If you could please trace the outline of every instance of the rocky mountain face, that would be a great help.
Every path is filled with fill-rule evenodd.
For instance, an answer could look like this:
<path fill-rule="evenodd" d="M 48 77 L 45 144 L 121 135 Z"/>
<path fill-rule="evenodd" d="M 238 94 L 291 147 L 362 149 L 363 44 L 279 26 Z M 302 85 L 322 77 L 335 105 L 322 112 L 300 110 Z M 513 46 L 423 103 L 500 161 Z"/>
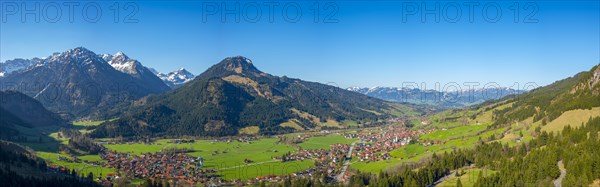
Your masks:
<path fill-rule="evenodd" d="M 186 135 L 221 136 L 238 134 L 239 130 L 246 127 L 258 127 L 261 134 L 275 134 L 289 132 L 300 129 L 310 129 L 340 126 L 347 121 L 354 121 L 360 123 L 372 122 L 391 117 L 390 111 L 398 111 L 387 102 L 343 89 L 327 85 L 285 77 L 278 77 L 260 71 L 256 68 L 251 60 L 240 56 L 226 58 L 189 82 L 179 88 L 161 95 L 150 97 L 144 100 L 142 105 L 130 107 L 124 111 L 131 111 L 116 120 L 102 124 L 90 134 L 95 137 L 109 137 L 180 136 Z"/>
<path fill-rule="evenodd" d="M 93 117 L 102 110 L 111 108 L 116 105 L 143 97 L 152 94 L 160 94 L 171 89 L 140 63 L 120 53 L 114 56 L 106 55 L 98 55 L 87 49 L 80 47 L 60 53 L 56 53 L 33 66 L 7 74 L 0 79 L 0 83 L 3 85 L 2 90 L 17 90 L 40 101 L 47 108 L 69 118 Z"/>
<path fill-rule="evenodd" d="M 506 96 L 525 93 L 523 90 L 516 90 L 508 88 L 492 88 L 468 90 L 452 91 L 445 92 L 433 90 L 425 90 L 406 88 L 382 87 L 366 88 L 356 87 L 352 87 L 347 89 L 356 92 L 384 100 L 394 102 L 431 105 L 446 108 L 457 108 L 469 106 L 482 103 L 486 101 L 500 99 Z"/>

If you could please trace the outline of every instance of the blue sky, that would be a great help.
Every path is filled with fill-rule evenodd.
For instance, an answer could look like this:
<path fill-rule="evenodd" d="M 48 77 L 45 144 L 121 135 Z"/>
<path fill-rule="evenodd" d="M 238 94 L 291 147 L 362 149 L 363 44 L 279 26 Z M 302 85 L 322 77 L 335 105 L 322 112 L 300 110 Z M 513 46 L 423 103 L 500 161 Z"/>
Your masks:
<path fill-rule="evenodd" d="M 341 87 L 358 86 L 402 86 L 403 82 L 425 82 L 430 90 L 434 83 L 463 82 L 497 83 L 503 86 L 513 86 L 516 81 L 521 86 L 529 82 L 544 85 L 589 69 L 600 62 L 600 7 L 598 1 L 546 1 L 531 3 L 516 1 L 478 2 L 472 14 L 464 2 L 434 1 L 332 1 L 332 3 L 308 1 L 283 1 L 273 8 L 272 23 L 269 19 L 269 7 L 262 2 L 230 1 L 152 1 L 129 4 L 125 1 L 85 1 L 74 7 L 73 22 L 69 20 L 69 8 L 62 2 L 54 3 L 29 1 L 24 2 L 1 1 L 0 10 L 0 61 L 16 58 L 43 57 L 75 47 L 82 46 L 98 53 L 114 53 L 120 51 L 164 73 L 184 67 L 197 75 L 227 56 L 242 55 L 252 59 L 259 69 L 272 74 L 337 85 Z M 22 15 L 21 10 L 34 7 L 39 2 L 40 22 L 36 22 L 33 14 Z M 440 22 L 436 22 L 434 14 L 420 14 L 434 8 L 439 3 Z M 237 2 L 240 6 L 238 14 L 225 14 L 225 21 L 220 12 L 234 8 Z M 96 13 L 93 5 L 98 5 L 102 16 L 93 24 Z M 61 8 L 61 17 L 56 16 L 56 4 Z M 297 6 L 303 11 L 295 21 Z M 515 21 L 515 3 L 518 3 L 518 17 Z M 115 6 L 120 10 L 115 23 Z M 496 18 L 496 8 L 501 9 L 501 16 Z M 132 19 L 123 21 L 133 11 Z M 240 22 L 235 21 L 235 15 L 240 15 Z M 262 12 L 257 13 L 256 4 Z"/>

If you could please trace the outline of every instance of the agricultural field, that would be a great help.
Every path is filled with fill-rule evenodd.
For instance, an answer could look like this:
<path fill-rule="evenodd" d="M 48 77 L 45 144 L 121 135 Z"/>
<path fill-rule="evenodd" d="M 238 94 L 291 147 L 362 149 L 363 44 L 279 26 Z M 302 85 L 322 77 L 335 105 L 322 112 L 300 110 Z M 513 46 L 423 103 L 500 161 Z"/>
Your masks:
<path fill-rule="evenodd" d="M 482 125 L 471 125 L 467 126 L 460 126 L 458 127 L 445 130 L 438 130 L 432 133 L 426 134 L 420 137 L 419 139 L 423 140 L 438 141 L 445 141 L 457 138 L 471 136 L 475 135 L 480 132 L 484 131 L 487 127 L 488 126 Z"/>
<path fill-rule="evenodd" d="M 73 125 L 76 126 L 86 127 L 91 126 L 97 126 L 107 121 L 113 121 L 117 119 L 111 119 L 109 120 L 92 121 L 81 121 L 73 122 Z"/>
<path fill-rule="evenodd" d="M 319 136 L 311 137 L 306 141 L 302 143 L 298 144 L 302 149 L 329 149 L 331 144 L 350 144 L 355 141 L 357 140 L 355 139 L 348 139 L 341 135 L 328 135 L 326 136 Z"/>
<path fill-rule="evenodd" d="M 276 175 L 283 175 L 290 174 L 295 172 L 305 170 L 314 167 L 314 162 L 311 160 L 305 160 L 301 161 L 297 161 L 285 162 L 275 161 L 243 165 L 228 167 L 224 166 L 219 169 L 219 173 L 223 178 L 228 179 L 237 179 L 246 180 L 257 176 Z"/>
<path fill-rule="evenodd" d="M 189 155 L 203 158 L 205 162 L 205 168 L 210 169 L 214 169 L 226 179 L 232 179 L 236 178 L 245 179 L 252 178 L 258 176 L 273 174 L 289 174 L 295 172 L 304 170 L 314 166 L 313 160 L 297 161 L 283 163 L 280 161 L 276 161 L 271 157 L 280 156 L 286 153 L 297 151 L 291 146 L 277 143 L 277 138 L 264 138 L 250 143 L 236 142 L 238 141 L 228 142 L 216 142 L 209 140 L 201 140 L 188 144 L 177 144 L 169 143 L 170 140 L 160 140 L 153 144 L 113 144 L 105 145 L 108 149 L 120 152 L 138 154 L 158 152 L 165 148 L 186 148 L 190 150 Z M 243 161 L 247 159 L 253 163 L 247 164 Z"/>
<path fill-rule="evenodd" d="M 59 155 L 66 158 L 70 158 L 70 156 L 62 154 L 57 153 L 43 152 L 37 152 L 37 155 L 48 163 L 48 165 L 55 166 L 61 166 L 66 167 L 70 169 L 74 169 L 76 171 L 81 174 L 85 174 L 86 175 L 91 172 L 95 176 L 105 176 L 110 173 L 116 173 L 115 169 L 99 166 L 88 164 L 81 162 L 70 162 L 58 160 Z M 101 161 L 101 158 L 97 155 L 86 155 L 85 156 L 77 157 L 81 160 L 94 161 Z"/>

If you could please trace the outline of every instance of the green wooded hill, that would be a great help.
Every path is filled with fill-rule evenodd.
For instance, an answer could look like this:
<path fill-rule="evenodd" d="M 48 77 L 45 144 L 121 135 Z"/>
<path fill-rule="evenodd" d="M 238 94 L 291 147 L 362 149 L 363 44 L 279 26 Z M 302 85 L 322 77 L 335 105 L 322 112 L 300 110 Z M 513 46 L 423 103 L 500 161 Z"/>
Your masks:
<path fill-rule="evenodd" d="M 42 159 L 38 158 L 34 152 L 26 149 L 16 144 L 0 140 L 0 167 L 0 182 L 3 186 L 20 187 L 47 186 L 51 187 L 90 186 L 101 186 L 92 181 L 93 176 L 82 177 L 74 171 L 54 171 L 48 170 L 46 162 Z"/>
<path fill-rule="evenodd" d="M 129 113 L 119 116 L 119 120 L 103 123 L 90 134 L 94 137 L 112 137 L 179 136 L 186 135 L 213 136 L 236 135 L 241 128 L 253 126 L 258 126 L 260 134 L 274 134 L 291 132 L 297 129 L 310 129 L 321 127 L 325 124 L 333 126 L 338 125 L 344 121 L 352 121 L 358 123 L 374 122 L 391 117 L 393 112 L 396 116 L 405 114 L 413 109 L 405 106 L 400 107 L 384 101 L 328 85 L 285 77 L 275 76 L 259 71 L 250 60 L 244 57 L 228 57 L 212 67 L 192 81 L 180 88 L 161 95 L 148 97 L 135 103 L 126 109 Z"/>
<path fill-rule="evenodd" d="M 59 115 L 49 111 L 43 107 L 41 103 L 34 99 L 22 93 L 13 91 L 5 91 L 7 92 L 0 91 L 0 139 L 13 139 L 20 135 L 19 129 L 27 128 L 27 129 L 39 127 L 56 126 L 61 126 L 67 124 Z"/>
<path fill-rule="evenodd" d="M 501 110 L 494 111 L 493 118 L 497 126 L 509 124 L 516 121 L 521 121 L 533 116 L 533 121 L 537 121 L 542 120 L 543 125 L 557 118 L 563 113 L 570 110 L 579 109 L 589 109 L 600 106 L 600 66 L 596 66 L 589 71 L 583 72 L 569 78 L 555 82 L 553 84 L 535 89 L 525 94 L 515 96 L 504 99 L 507 103 L 513 103 L 511 106 Z"/>

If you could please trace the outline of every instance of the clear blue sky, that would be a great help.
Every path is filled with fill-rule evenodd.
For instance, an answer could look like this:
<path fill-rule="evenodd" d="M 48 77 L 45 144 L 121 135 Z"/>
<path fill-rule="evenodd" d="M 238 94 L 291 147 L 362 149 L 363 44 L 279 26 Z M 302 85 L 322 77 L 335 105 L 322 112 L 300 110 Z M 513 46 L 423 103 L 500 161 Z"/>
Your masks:
<path fill-rule="evenodd" d="M 227 14 L 224 24 L 220 12 L 224 10 L 222 2 L 182 1 L 161 1 L 137 2 L 126 10 L 125 1 L 99 1 L 102 16 L 95 24 L 84 20 L 95 17 L 94 7 L 87 0 L 74 7 L 73 24 L 69 20 L 69 8 L 61 2 L 54 4 L 40 2 L 40 23 L 35 23 L 35 15 L 25 15 L 25 23 L 21 21 L 22 13 L 13 11 L 15 6 L 20 10 L 34 7 L 36 2 L 16 3 L 2 1 L 0 12 L 0 61 L 16 58 L 43 57 L 75 47 L 82 46 L 98 53 L 114 53 L 120 51 L 150 67 L 165 72 L 184 67 L 197 75 L 227 56 L 241 55 L 251 58 L 259 69 L 268 73 L 324 83 L 332 82 L 341 87 L 358 86 L 402 86 L 402 82 L 425 82 L 432 86 L 433 82 L 479 82 L 483 83 L 496 82 L 503 86 L 511 86 L 515 81 L 523 84 L 529 82 L 545 85 L 588 69 L 600 62 L 600 7 L 598 1 L 546 1 L 530 4 L 519 2 L 519 18 L 515 24 L 514 2 L 498 1 L 502 14 L 497 22 L 485 21 L 495 17 L 495 7 L 482 2 L 474 7 L 473 22 L 469 21 L 469 8 L 460 2 L 461 13 L 460 20 L 454 21 L 458 11 L 452 2 L 440 1 L 440 22 L 436 24 L 435 15 L 425 14 L 426 21 L 422 21 L 423 3 L 407 1 L 337 1 L 333 4 L 319 2 L 319 22 L 315 23 L 314 1 L 285 1 L 274 7 L 273 22 L 269 20 L 269 7 L 261 2 L 257 4 L 240 1 L 240 23 L 235 23 L 235 15 Z M 124 23 L 125 16 L 132 12 L 132 7 L 138 8 L 133 17 L 138 23 Z M 292 19 L 296 16 L 295 4 L 302 9 L 302 17 L 295 23 L 284 18 Z M 119 23 L 114 23 L 115 11 L 110 7 L 119 2 Z M 260 19 L 257 23 L 251 22 L 257 13 L 255 4 L 261 8 Z M 235 6 L 236 1 L 226 1 L 224 7 L 230 9 Z M 337 12 L 327 21 L 335 23 L 323 23 L 324 19 L 337 8 Z M 435 2 L 425 2 L 425 9 L 433 9 Z M 61 18 L 56 18 L 56 4 L 61 7 Z M 284 5 L 288 11 L 284 14 Z"/>

